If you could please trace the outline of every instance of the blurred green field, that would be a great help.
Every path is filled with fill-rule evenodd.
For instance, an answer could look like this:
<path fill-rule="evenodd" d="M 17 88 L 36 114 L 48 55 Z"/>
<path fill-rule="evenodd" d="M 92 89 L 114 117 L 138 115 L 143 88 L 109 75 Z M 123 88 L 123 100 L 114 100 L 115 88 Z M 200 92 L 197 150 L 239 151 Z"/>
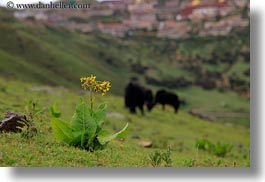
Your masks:
<path fill-rule="evenodd" d="M 114 132 L 122 127 L 128 122 L 129 124 L 128 133 L 125 139 L 112 141 L 104 150 L 100 151 L 90 152 L 66 145 L 55 139 L 52 132 L 50 121 L 49 107 L 56 101 L 62 113 L 62 118 L 68 122 L 71 118 L 75 107 L 81 96 L 88 100 L 88 94 L 83 94 L 63 88 L 53 87 L 46 87 L 36 84 L 30 84 L 18 81 L 6 80 L 0 78 L 0 97 L 6 99 L 1 99 L 0 113 L 2 119 L 7 110 L 25 113 L 24 106 L 31 100 L 38 100 L 39 106 L 45 110 L 34 122 L 38 130 L 37 135 L 30 139 L 21 138 L 21 134 L 7 133 L 1 133 L 0 142 L 0 166 L 29 166 L 64 167 L 93 167 L 97 166 L 112 167 L 153 167 L 149 156 L 157 152 L 166 152 L 168 147 L 170 147 L 170 157 L 172 161 L 171 166 L 176 167 L 250 167 L 250 133 L 249 128 L 236 124 L 225 125 L 220 123 L 211 122 L 196 118 L 181 109 L 178 114 L 174 114 L 172 108 L 166 106 L 166 111 L 162 111 L 160 107 L 155 107 L 153 111 L 142 117 L 138 111 L 138 115 L 131 115 L 124 107 L 123 97 L 115 96 L 111 94 L 104 96 L 97 95 L 96 102 L 104 102 L 108 104 L 107 112 L 109 113 L 104 127 Z M 233 145 L 232 151 L 227 153 L 226 157 L 219 157 L 206 151 L 200 150 L 196 147 L 196 141 L 202 139 L 207 139 L 214 143 L 220 142 Z M 153 148 L 144 148 L 139 145 L 139 141 L 153 141 Z M 161 163 L 158 167 L 162 167 L 166 164 Z"/>
<path fill-rule="evenodd" d="M 137 76 L 144 84 L 155 85 L 152 83 L 148 83 L 147 79 L 149 78 L 162 83 L 166 81 L 176 82 L 177 77 L 188 81 L 194 86 L 198 80 L 207 78 L 207 74 L 226 74 L 229 78 L 233 78 L 241 81 L 246 90 L 249 85 L 249 75 L 247 75 L 249 68 L 249 60 L 243 56 L 249 51 L 249 30 L 246 28 L 242 30 L 236 30 L 228 37 L 197 37 L 181 40 L 158 39 L 153 37 L 129 36 L 122 39 L 94 32 L 90 34 L 83 34 L 79 32 L 72 31 L 59 26 L 52 26 L 48 24 L 42 24 L 22 23 L 13 18 L 13 12 L 1 7 L 0 20 L 0 32 L 1 36 L 0 49 L 0 74 L 2 77 L 54 86 L 64 86 L 70 88 L 78 88 L 74 82 L 86 73 L 96 74 L 98 78 L 103 79 L 107 76 L 112 83 L 113 87 L 113 92 L 117 95 L 121 95 L 126 84 L 132 76 Z M 221 78 L 214 78 L 217 80 Z"/>

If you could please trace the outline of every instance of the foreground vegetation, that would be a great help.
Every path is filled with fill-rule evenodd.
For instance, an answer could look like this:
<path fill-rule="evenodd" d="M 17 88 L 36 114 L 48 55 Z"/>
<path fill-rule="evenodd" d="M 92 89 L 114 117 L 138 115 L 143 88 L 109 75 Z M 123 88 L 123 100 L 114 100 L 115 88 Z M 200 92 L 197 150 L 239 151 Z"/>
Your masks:
<path fill-rule="evenodd" d="M 38 106 L 44 111 L 34 119 L 34 124 L 38 131 L 34 137 L 30 138 L 22 137 L 20 133 L 0 133 L 0 166 L 34 166 L 65 167 L 69 166 L 76 167 L 93 167 L 97 166 L 112 167 L 157 167 L 162 166 L 185 167 L 250 167 L 250 143 L 249 128 L 236 124 L 222 124 L 203 120 L 192 116 L 181 110 L 178 114 L 174 114 L 172 108 L 166 108 L 166 111 L 162 111 L 160 107 L 157 107 L 151 112 L 142 117 L 138 111 L 138 115 L 131 115 L 124 107 L 123 98 L 118 96 L 108 95 L 96 98 L 101 102 L 106 102 L 108 106 L 107 110 L 108 112 L 106 121 L 103 127 L 114 133 L 123 128 L 126 123 L 129 123 L 127 135 L 123 140 L 119 139 L 113 141 L 103 150 L 99 150 L 91 152 L 70 146 L 59 141 L 55 138 L 52 132 L 50 120 L 51 116 L 49 112 L 49 107 L 56 101 L 62 113 L 62 120 L 70 120 L 73 111 L 81 95 L 88 101 L 89 97 L 81 92 L 72 91 L 64 88 L 47 87 L 19 82 L 10 80 L 6 81 L 2 79 L 0 81 L 0 97 L 6 99 L 2 99 L 0 108 L 1 118 L 3 118 L 6 111 L 9 110 L 25 113 L 24 106 L 31 100 L 38 100 Z M 203 150 L 202 144 L 198 145 L 198 142 L 205 140 L 209 141 L 211 145 L 211 150 Z M 144 148 L 138 144 L 141 141 L 152 141 L 153 145 L 151 148 Z M 217 155 L 216 150 L 223 150 L 225 155 Z M 226 145 L 231 145 L 233 149 L 221 149 Z"/>

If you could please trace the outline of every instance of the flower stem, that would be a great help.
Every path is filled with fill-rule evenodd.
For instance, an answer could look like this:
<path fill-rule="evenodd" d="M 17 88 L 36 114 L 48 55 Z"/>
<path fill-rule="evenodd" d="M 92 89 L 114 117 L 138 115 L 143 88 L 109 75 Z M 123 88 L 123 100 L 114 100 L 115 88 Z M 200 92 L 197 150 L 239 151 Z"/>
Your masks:
<path fill-rule="evenodd" d="M 90 105 L 92 111 L 93 109 L 93 94 L 92 87 L 90 87 Z"/>

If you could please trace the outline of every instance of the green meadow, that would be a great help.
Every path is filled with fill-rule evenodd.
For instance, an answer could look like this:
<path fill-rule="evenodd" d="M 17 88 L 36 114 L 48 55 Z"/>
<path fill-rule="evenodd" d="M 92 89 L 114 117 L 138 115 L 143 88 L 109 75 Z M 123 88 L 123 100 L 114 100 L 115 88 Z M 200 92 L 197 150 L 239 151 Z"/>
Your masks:
<path fill-rule="evenodd" d="M 38 131 L 34 137 L 30 138 L 23 138 L 20 133 L 1 133 L 0 141 L 1 145 L 0 152 L 0 166 L 20 166 L 73 167 L 94 167 L 98 166 L 111 167 L 162 167 L 166 166 L 179 167 L 250 167 L 250 137 L 249 128 L 239 124 L 226 124 L 215 122 L 211 122 L 194 117 L 180 109 L 179 113 L 175 114 L 172 108 L 166 106 L 166 111 L 162 111 L 160 107 L 155 107 L 152 112 L 147 112 L 144 117 L 139 112 L 135 115 L 130 114 L 128 110 L 124 108 L 124 102 L 122 96 L 115 96 L 111 93 L 104 96 L 96 95 L 96 103 L 103 102 L 107 104 L 107 117 L 104 127 L 113 133 L 122 128 L 127 123 L 129 123 L 126 137 L 123 139 L 117 139 L 113 141 L 103 150 L 98 150 L 91 152 L 70 146 L 58 140 L 54 137 L 50 122 L 51 116 L 49 107 L 56 101 L 62 113 L 62 118 L 66 121 L 70 121 L 75 108 L 81 96 L 88 100 L 88 93 L 82 93 L 64 88 L 54 87 L 45 87 L 35 84 L 30 84 L 18 81 L 6 80 L 1 79 L 0 91 L 1 101 L 1 116 L 4 117 L 5 111 L 10 110 L 25 113 L 24 106 L 31 100 L 38 100 L 38 106 L 44 111 L 34 119 L 34 124 Z M 224 157 L 216 155 L 208 151 L 199 149 L 196 145 L 197 141 L 203 139 L 208 140 L 215 144 L 219 143 L 233 145 L 232 150 L 226 153 Z M 170 164 L 164 161 L 154 164 L 152 157 L 157 153 L 161 155 L 169 151 Z M 150 148 L 145 148 L 139 145 L 140 141 L 151 141 L 154 145 Z"/>

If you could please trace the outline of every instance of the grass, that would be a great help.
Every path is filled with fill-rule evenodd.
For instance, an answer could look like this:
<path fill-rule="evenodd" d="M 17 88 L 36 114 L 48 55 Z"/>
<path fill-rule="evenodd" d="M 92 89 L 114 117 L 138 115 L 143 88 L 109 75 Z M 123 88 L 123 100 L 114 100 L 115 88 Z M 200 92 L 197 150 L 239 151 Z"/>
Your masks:
<path fill-rule="evenodd" d="M 195 109 L 206 110 L 206 111 L 217 112 L 249 112 L 249 100 L 245 98 L 243 98 L 234 92 L 230 91 L 227 91 L 221 92 L 217 90 L 205 90 L 199 87 L 191 87 L 187 89 L 180 89 L 175 92 L 182 98 Z M 190 109 L 190 106 L 185 108 Z"/>
<path fill-rule="evenodd" d="M 2 118 L 7 110 L 11 110 L 23 113 L 25 104 L 31 99 L 37 99 L 41 107 L 44 108 L 44 113 L 35 120 L 35 124 L 39 132 L 36 136 L 31 139 L 22 139 L 20 134 L 8 133 L 1 133 L 0 144 L 0 166 L 21 166 L 72 167 L 93 167 L 97 166 L 112 167 L 152 167 L 152 162 L 149 157 L 156 152 L 166 153 L 170 146 L 170 158 L 172 161 L 171 166 L 176 167 L 223 167 L 227 166 L 232 167 L 236 166 L 245 167 L 250 167 L 250 136 L 249 129 L 240 125 L 226 125 L 205 121 L 194 117 L 181 110 L 178 114 L 174 114 L 170 108 L 163 112 L 160 107 L 155 107 L 153 111 L 142 117 L 139 112 L 135 115 L 131 115 L 124 107 L 123 98 L 118 96 L 110 95 L 103 97 L 97 97 L 98 102 L 103 101 L 108 104 L 107 112 L 122 114 L 122 118 L 113 116 L 107 118 L 105 126 L 108 130 L 113 132 L 122 128 L 125 123 L 129 123 L 128 133 L 125 140 L 116 140 L 110 143 L 105 150 L 100 151 L 90 152 L 66 145 L 56 140 L 52 133 L 50 122 L 50 116 L 48 108 L 56 100 L 62 113 L 62 118 L 69 121 L 72 116 L 75 106 L 81 96 L 80 93 L 63 88 L 49 87 L 39 87 L 40 85 L 9 80 L 0 79 L 0 97 L 6 99 L 0 101 L 1 105 L 0 110 Z M 196 148 L 196 141 L 203 138 L 215 143 L 219 142 L 233 145 L 233 150 L 224 157 L 219 157 L 205 151 L 201 151 Z M 153 148 L 144 148 L 139 146 L 140 140 L 153 141 Z M 35 92 L 33 88 L 46 88 Z M 88 100 L 88 94 L 82 95 Z M 161 163 L 161 168 L 166 164 Z M 141 139 L 135 139 L 136 136 Z"/>
<path fill-rule="evenodd" d="M 48 85 L 63 85 L 67 87 L 75 88 L 74 80 L 76 80 L 84 74 L 88 72 L 95 73 L 97 72 L 98 77 L 101 78 L 108 74 L 110 80 L 116 88 L 123 86 L 122 77 L 123 79 L 126 72 L 121 68 L 124 66 L 122 58 L 118 58 L 119 66 L 115 65 L 115 66 L 108 64 L 105 60 L 117 53 L 110 50 L 109 52 L 104 42 L 109 41 L 116 47 L 119 42 L 103 36 L 88 36 L 70 31 L 62 28 L 56 28 L 41 26 L 34 26 L 34 28 L 17 22 L 1 22 L 0 27 L 1 27 L 0 32 L 3 37 L 0 43 L 0 69 L 1 75 L 7 78 L 13 78 L 21 80 L 47 84 Z M 105 56 L 101 57 L 98 54 L 101 49 L 105 50 Z M 16 67 L 17 72 L 15 72 L 9 68 Z M 114 90 L 115 93 L 120 93 L 119 90 Z M 116 61 L 117 56 L 112 58 Z M 102 38 L 102 42 L 97 41 Z M 123 50 L 121 56 L 125 54 Z"/>

